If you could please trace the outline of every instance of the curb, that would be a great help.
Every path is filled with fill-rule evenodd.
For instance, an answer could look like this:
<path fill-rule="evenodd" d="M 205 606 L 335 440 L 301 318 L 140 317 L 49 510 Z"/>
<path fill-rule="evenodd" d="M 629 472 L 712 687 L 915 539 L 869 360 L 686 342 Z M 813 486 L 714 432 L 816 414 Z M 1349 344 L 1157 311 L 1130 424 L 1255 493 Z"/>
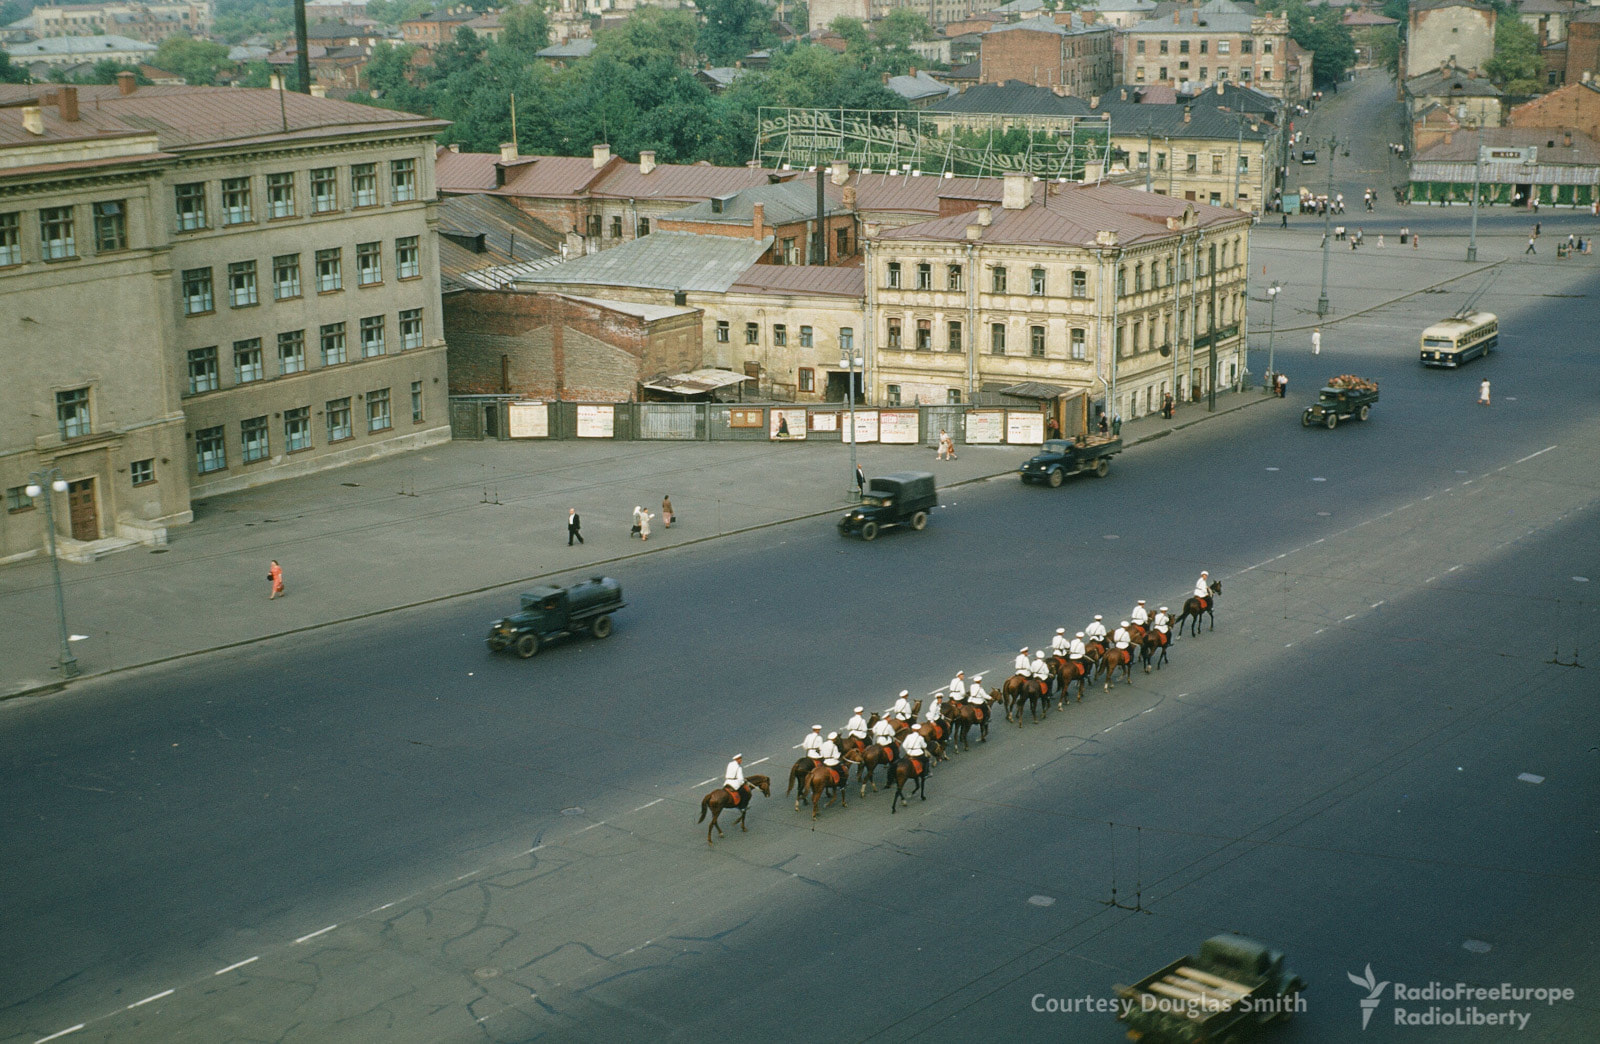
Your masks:
<path fill-rule="evenodd" d="M 239 648 L 494 591 L 572 573 L 575 569 L 567 567 L 444 594 L 199 649 L 183 651 L 149 660 L 83 673 L 72 679 L 59 679 L 27 688 L 0 694 L 0 701 L 53 694 L 65 690 L 76 682 L 100 679 L 222 651 Z M 731 536 L 739 535 L 833 514 L 849 507 L 850 503 L 841 503 L 827 508 L 797 514 L 694 538 L 666 547 L 635 551 L 587 563 L 582 569 L 598 568 L 648 555 L 666 553 Z M 1166 437 L 1186 428 L 1272 400 L 1272 396 L 1264 395 L 1258 399 L 1253 397 L 1230 408 L 1167 427 L 1125 443 L 1125 449 Z M 980 475 L 952 482 L 939 488 L 950 489 L 988 481 L 1014 473 L 1015 469 L 1009 468 L 1003 471 Z"/>

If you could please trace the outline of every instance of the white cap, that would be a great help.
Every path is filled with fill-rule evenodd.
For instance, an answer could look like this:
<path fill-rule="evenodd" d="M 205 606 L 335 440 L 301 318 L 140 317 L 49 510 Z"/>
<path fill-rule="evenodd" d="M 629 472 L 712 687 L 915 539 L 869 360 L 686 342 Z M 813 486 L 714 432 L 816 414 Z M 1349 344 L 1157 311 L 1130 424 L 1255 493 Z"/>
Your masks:
<path fill-rule="evenodd" d="M 1098 621 L 1103 620 L 1103 616 L 1098 614 L 1094 615 L 1094 620 Z"/>
<path fill-rule="evenodd" d="M 899 695 L 899 696 L 903 698 L 909 696 L 909 690 L 902 690 Z"/>
<path fill-rule="evenodd" d="M 743 755 L 740 753 L 733 756 L 731 760 L 737 761 L 742 760 Z"/>
<path fill-rule="evenodd" d="M 1024 646 L 1019 650 L 1021 653 L 1025 653 L 1029 652 L 1029 647 Z"/>
<path fill-rule="evenodd" d="M 1168 607 L 1163 605 L 1159 607 L 1158 611 L 1163 613 L 1168 611 Z"/>
<path fill-rule="evenodd" d="M 1120 622 L 1119 626 L 1125 628 L 1129 626 L 1129 621 L 1124 620 Z"/>
<path fill-rule="evenodd" d="M 1080 638 L 1084 638 L 1084 632 L 1080 631 L 1075 633 L 1075 637 Z"/>
<path fill-rule="evenodd" d="M 810 728 L 814 731 L 820 731 L 823 727 L 819 724 L 815 724 Z"/>
<path fill-rule="evenodd" d="M 830 732 L 827 737 L 828 739 L 833 740 L 838 738 L 838 732 Z"/>
<path fill-rule="evenodd" d="M 1141 599 L 1139 600 L 1138 600 L 1137 604 L 1142 605 L 1146 604 L 1145 600 Z"/>
<path fill-rule="evenodd" d="M 972 682 L 979 682 L 983 679 L 984 675 L 978 674 L 973 677 Z"/>
<path fill-rule="evenodd" d="M 957 676 L 964 676 L 964 670 L 957 670 L 956 675 Z"/>
<path fill-rule="evenodd" d="M 1065 634 L 1064 628 L 1057 628 L 1056 631 L 1057 634 Z"/>
<path fill-rule="evenodd" d="M 1202 571 L 1200 575 L 1203 576 L 1207 576 L 1209 575 L 1207 571 L 1203 570 Z"/>
<path fill-rule="evenodd" d="M 860 715 L 859 714 L 863 713 L 863 707 L 858 706 L 854 708 L 853 713 Z"/>

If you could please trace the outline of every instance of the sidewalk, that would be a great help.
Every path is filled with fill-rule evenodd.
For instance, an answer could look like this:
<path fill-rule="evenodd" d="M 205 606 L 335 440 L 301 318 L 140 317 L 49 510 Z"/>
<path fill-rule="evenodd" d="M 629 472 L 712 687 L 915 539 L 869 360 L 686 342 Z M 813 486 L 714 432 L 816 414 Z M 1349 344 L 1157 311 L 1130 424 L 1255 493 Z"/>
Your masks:
<path fill-rule="evenodd" d="M 84 566 L 62 562 L 68 626 L 83 677 L 91 677 L 548 576 L 571 577 L 625 559 L 784 522 L 840 512 L 851 500 L 848 448 L 837 443 L 459 442 L 211 499 L 195 505 L 195 523 L 171 530 L 168 548 L 135 548 Z M 0 644 L 0 698 L 59 688 L 54 590 L 48 557 L 0 568 L 0 614 L 7 622 Z M 861 467 L 868 475 L 909 468 L 933 470 L 943 488 L 1010 473 L 1032 452 L 1025 446 L 962 446 L 956 462 L 937 462 L 931 446 L 859 446 Z M 1258 390 L 1219 396 L 1215 415 L 1201 403 L 1184 406 L 1172 423 L 1153 415 L 1124 425 L 1125 445 L 1146 441 L 1270 398 Z M 670 494 L 681 521 L 666 531 L 656 518 L 648 544 L 628 536 L 632 508 L 639 504 L 659 515 L 662 494 Z M 275 557 L 284 567 L 287 597 L 269 602 L 266 570 Z M 579 509 L 586 544 L 567 547 L 565 526 L 568 507 Z"/>

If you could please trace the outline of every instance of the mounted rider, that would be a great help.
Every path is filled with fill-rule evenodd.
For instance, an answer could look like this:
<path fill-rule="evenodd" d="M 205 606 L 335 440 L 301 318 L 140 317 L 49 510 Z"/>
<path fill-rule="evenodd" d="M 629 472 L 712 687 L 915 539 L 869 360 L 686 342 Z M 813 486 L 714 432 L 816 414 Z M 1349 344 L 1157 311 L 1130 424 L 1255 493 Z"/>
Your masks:
<path fill-rule="evenodd" d="M 936 724 L 944 717 L 944 713 L 941 703 L 942 697 L 936 694 L 932 699 L 931 704 L 924 715 L 925 721 L 931 724 Z"/>
<path fill-rule="evenodd" d="M 1084 639 L 1086 634 L 1082 631 L 1078 631 L 1068 646 L 1068 653 L 1069 659 L 1076 661 L 1080 661 L 1084 658 L 1086 650 Z"/>
<path fill-rule="evenodd" d="M 810 758 L 814 761 L 820 761 L 820 750 L 824 742 L 821 724 L 812 725 L 810 732 L 803 739 L 800 745 L 804 757 Z"/>
<path fill-rule="evenodd" d="M 819 749 L 818 754 L 823 764 L 831 768 L 837 768 L 840 762 L 841 752 L 837 742 L 840 735 L 836 732 L 830 732 Z"/>
<path fill-rule="evenodd" d="M 1128 629 L 1129 621 L 1123 620 L 1112 635 L 1112 640 L 1116 648 L 1120 650 L 1126 650 L 1130 647 L 1131 641 L 1131 635 Z"/>
<path fill-rule="evenodd" d="M 991 698 L 982 685 L 982 675 L 974 675 L 969 688 L 967 702 L 981 714 L 985 709 Z"/>
<path fill-rule="evenodd" d="M 1041 653 L 1035 655 L 1029 666 L 1029 672 L 1034 679 L 1045 683 L 1049 677 L 1048 667 Z"/>
<path fill-rule="evenodd" d="M 742 764 L 742 754 L 735 754 L 726 767 L 725 774 L 724 786 L 737 801 L 740 797 L 742 789 L 747 785 Z"/>
<path fill-rule="evenodd" d="M 964 671 L 958 670 L 949 685 L 949 692 L 950 700 L 954 703 L 960 703 L 965 701 L 966 697 L 967 685 L 965 680 Z"/>
<path fill-rule="evenodd" d="M 1153 629 L 1161 635 L 1166 636 L 1169 632 L 1171 622 L 1168 607 L 1164 606 L 1160 606 L 1153 620 Z"/>
<path fill-rule="evenodd" d="M 1056 656 L 1065 656 L 1068 654 L 1069 642 L 1066 636 L 1064 628 L 1057 628 L 1054 636 L 1052 639 L 1052 653 Z"/>
<path fill-rule="evenodd" d="M 1202 571 L 1197 580 L 1193 593 L 1195 597 L 1201 600 L 1203 608 L 1210 608 L 1210 586 L 1209 575 L 1207 571 Z"/>
<path fill-rule="evenodd" d="M 931 765 L 931 760 L 928 756 L 928 750 L 926 741 L 920 733 L 913 731 L 905 736 L 901 743 L 901 756 L 906 759 L 920 759 L 925 771 L 927 766 Z"/>
<path fill-rule="evenodd" d="M 888 716 L 898 720 L 908 722 L 912 720 L 913 714 L 913 708 L 909 698 L 909 690 L 902 690 L 895 703 L 888 712 Z"/>
<path fill-rule="evenodd" d="M 871 731 L 873 742 L 883 747 L 892 747 L 895 741 L 895 728 L 887 716 L 879 718 L 874 724 Z"/>
<path fill-rule="evenodd" d="M 868 734 L 868 727 L 867 722 L 863 715 L 863 707 L 857 706 L 854 710 L 853 715 L 846 724 L 846 733 L 849 738 L 864 741 Z"/>
<path fill-rule="evenodd" d="M 1028 647 L 1022 647 L 1014 662 L 1014 670 L 1017 675 L 1027 676 L 1031 671 L 1031 663 Z"/>
<path fill-rule="evenodd" d="M 1130 614 L 1130 622 L 1144 628 L 1148 624 L 1149 614 L 1146 608 L 1146 600 L 1140 599 Z"/>
<path fill-rule="evenodd" d="M 1091 624 L 1086 626 L 1084 633 L 1088 641 L 1097 641 L 1104 645 L 1107 633 L 1103 620 L 1103 616 L 1096 614 Z"/>

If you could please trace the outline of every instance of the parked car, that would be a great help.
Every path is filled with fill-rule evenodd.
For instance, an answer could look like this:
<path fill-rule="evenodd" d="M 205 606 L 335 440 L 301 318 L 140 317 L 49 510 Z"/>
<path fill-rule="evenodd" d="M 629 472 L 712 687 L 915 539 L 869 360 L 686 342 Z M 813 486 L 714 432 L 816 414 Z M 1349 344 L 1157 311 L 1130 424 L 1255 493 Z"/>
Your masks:
<path fill-rule="evenodd" d="M 1317 162 L 1317 156 L 1315 150 L 1306 149 L 1301 154 L 1300 162 L 1304 165 L 1315 165 Z"/>
<path fill-rule="evenodd" d="M 868 480 L 860 505 L 851 508 L 837 524 L 841 534 L 858 533 L 863 540 L 872 541 L 884 527 L 909 524 L 912 529 L 920 531 L 925 528 L 929 512 L 937 502 L 934 475 L 926 472 L 900 472 Z"/>
<path fill-rule="evenodd" d="M 529 658 L 537 654 L 546 642 L 585 630 L 599 640 L 612 634 L 613 623 L 610 615 L 625 606 L 618 581 L 609 577 L 597 576 L 572 586 L 542 585 L 522 593 L 520 611 L 494 622 L 486 639 L 487 646 L 493 653 L 512 648 L 521 658 Z"/>

